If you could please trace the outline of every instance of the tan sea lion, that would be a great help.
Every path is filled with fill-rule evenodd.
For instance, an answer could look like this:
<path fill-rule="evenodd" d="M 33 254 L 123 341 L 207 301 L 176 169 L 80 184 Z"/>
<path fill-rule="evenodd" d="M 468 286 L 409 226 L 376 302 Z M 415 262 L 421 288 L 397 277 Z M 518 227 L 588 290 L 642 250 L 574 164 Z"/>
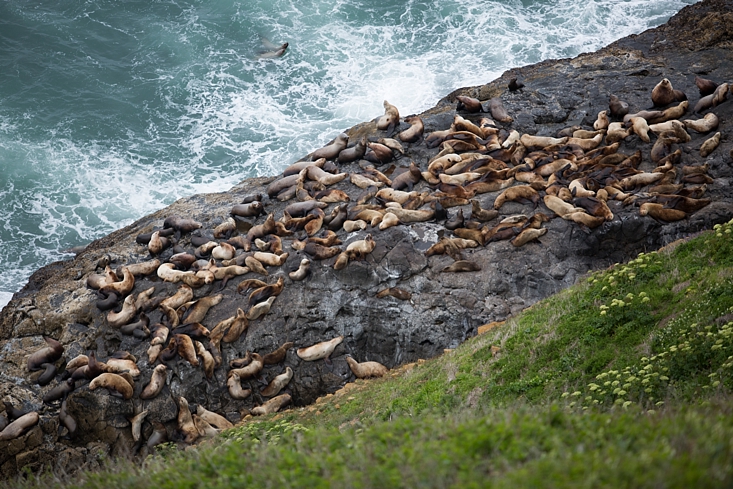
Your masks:
<path fill-rule="evenodd" d="M 259 374 L 263 367 L 263 360 L 261 356 L 256 353 L 252 353 L 251 356 L 252 360 L 248 365 L 239 368 L 231 369 L 228 374 L 230 376 L 236 374 L 242 380 L 246 380 L 254 377 Z"/>
<path fill-rule="evenodd" d="M 117 270 L 124 276 L 124 269 L 127 269 L 134 277 L 148 275 L 154 273 L 160 265 L 160 261 L 157 259 L 154 259 L 138 263 L 125 265 L 121 267 Z"/>
<path fill-rule="evenodd" d="M 200 341 L 195 341 L 194 344 L 195 350 L 197 354 L 201 359 L 206 377 L 210 380 L 213 376 L 214 370 L 216 367 L 216 361 L 212 353 L 209 352 Z"/>
<path fill-rule="evenodd" d="M 110 326 L 114 328 L 118 328 L 126 324 L 133 319 L 137 311 L 135 307 L 135 296 L 129 295 L 124 300 L 122 308 L 119 312 L 109 311 L 107 315 L 107 321 Z"/>
<path fill-rule="evenodd" d="M 248 320 L 255 320 L 266 315 L 270 310 L 273 303 L 277 296 L 272 296 L 263 302 L 258 303 L 252 306 L 248 311 L 246 316 Z"/>
<path fill-rule="evenodd" d="M 458 101 L 457 105 L 456 110 L 464 110 L 471 113 L 481 112 L 483 109 L 481 102 L 476 98 L 467 96 L 457 95 L 456 100 Z"/>
<path fill-rule="evenodd" d="M 418 116 L 414 116 L 405 118 L 405 122 L 411 124 L 410 128 L 399 133 L 397 136 L 398 139 L 404 142 L 413 143 L 419 140 L 423 133 L 424 127 L 422 119 Z"/>
<path fill-rule="evenodd" d="M 711 131 L 717 128 L 719 124 L 719 118 L 712 112 L 710 112 L 701 119 L 693 120 L 685 120 L 683 121 L 686 127 L 695 131 L 699 133 L 706 133 Z"/>
<path fill-rule="evenodd" d="M 554 145 L 565 144 L 568 139 L 567 137 L 559 138 L 536 136 L 534 136 L 527 134 L 523 134 L 520 139 L 521 144 L 529 149 L 530 148 L 544 148 L 548 146 Z"/>
<path fill-rule="evenodd" d="M 383 377 L 388 371 L 387 367 L 378 362 L 374 361 L 358 362 L 349 355 L 346 356 L 346 360 L 351 370 L 357 378 Z"/>
<path fill-rule="evenodd" d="M 488 105 L 489 110 L 493 118 L 503 123 L 509 123 L 513 122 L 513 118 L 509 115 L 507 111 L 503 105 L 502 100 L 498 97 L 494 97 L 489 100 Z"/>
<path fill-rule="evenodd" d="M 384 289 L 380 290 L 375 296 L 377 298 L 383 298 L 389 296 L 393 297 L 400 300 L 411 300 L 411 293 L 403 289 L 395 287 L 391 287 Z"/>
<path fill-rule="evenodd" d="M 248 327 L 248 320 L 244 312 L 241 308 L 237 308 L 236 314 L 227 320 L 221 321 L 223 322 L 227 321 L 221 334 L 222 341 L 226 343 L 231 343 L 237 341 L 246 330 Z"/>
<path fill-rule="evenodd" d="M 183 334 L 174 334 L 173 337 L 175 338 L 178 355 L 188 362 L 193 366 L 199 366 L 200 363 L 197 357 L 192 338 L 190 336 Z"/>
<path fill-rule="evenodd" d="M 627 127 L 630 127 L 633 132 L 644 142 L 649 143 L 650 139 L 648 134 L 649 128 L 647 120 L 641 117 L 631 117 L 627 123 Z"/>
<path fill-rule="evenodd" d="M 252 391 L 248 389 L 243 389 L 241 383 L 241 379 L 237 373 L 233 373 L 227 377 L 227 383 L 228 391 L 231 397 L 236 400 L 241 400 L 245 399 L 250 396 Z"/>
<path fill-rule="evenodd" d="M 291 396 L 288 394 L 282 394 L 278 396 L 273 398 L 259 406 L 255 407 L 251 410 L 251 414 L 255 416 L 271 414 L 277 412 L 281 409 L 286 405 L 291 402 Z"/>
<path fill-rule="evenodd" d="M 510 187 L 502 192 L 495 200 L 494 205 L 493 204 L 495 210 L 499 210 L 507 201 L 519 201 L 517 202 L 530 201 L 536 205 L 539 201 L 539 196 L 538 192 L 528 185 L 520 185 L 518 186 Z"/>
<path fill-rule="evenodd" d="M 397 108 L 386 100 L 384 100 L 383 104 L 385 112 L 384 115 L 379 118 L 377 122 L 377 129 L 383 130 L 387 130 L 388 134 L 392 133 L 399 123 L 399 112 Z"/>
<path fill-rule="evenodd" d="M 686 218 L 686 212 L 679 210 L 666 208 L 661 204 L 648 202 L 640 205 L 640 216 L 649 216 L 659 220 L 668 222 L 680 220 Z"/>
<path fill-rule="evenodd" d="M 601 225 L 605 220 L 604 218 L 592 216 L 584 211 L 580 211 L 576 212 L 572 212 L 561 216 L 563 219 L 575 222 L 586 226 L 592 229 Z"/>
<path fill-rule="evenodd" d="M 298 269 L 288 274 L 289 278 L 294 281 L 298 281 L 302 280 L 306 277 L 309 272 L 310 268 L 310 260 L 304 257 L 301 261 Z"/>
<path fill-rule="evenodd" d="M 334 350 L 343 340 L 343 336 L 339 336 L 330 340 L 318 343 L 309 347 L 299 348 L 296 353 L 302 359 L 306 361 L 315 361 L 320 359 L 329 357 Z"/>
<path fill-rule="evenodd" d="M 441 238 L 439 241 L 426 250 L 425 255 L 430 256 L 437 254 L 455 253 L 462 249 L 471 248 L 475 248 L 479 246 L 479 243 L 471 239 L 455 238 Z"/>
<path fill-rule="evenodd" d="M 720 143 L 721 133 L 717 132 L 714 136 L 708 139 L 701 145 L 700 150 L 700 155 L 704 158 L 711 154 L 717 147 Z"/>
<path fill-rule="evenodd" d="M 593 125 L 594 130 L 600 130 L 607 129 L 610 123 L 608 116 L 609 111 L 603 110 L 598 113 L 597 118 Z"/>
<path fill-rule="evenodd" d="M 129 372 L 132 377 L 137 377 L 140 375 L 140 371 L 135 361 L 129 359 L 109 358 L 105 363 L 106 367 L 105 369 L 107 372 L 120 374 L 124 372 Z"/>
<path fill-rule="evenodd" d="M 277 376 L 268 384 L 266 388 L 261 391 L 261 395 L 265 397 L 272 397 L 278 395 L 283 388 L 289 383 L 293 376 L 293 372 L 290 367 L 286 367 L 286 371 L 283 373 Z"/>
<path fill-rule="evenodd" d="M 196 413 L 200 418 L 204 420 L 211 425 L 221 430 L 233 428 L 235 426 L 223 416 L 217 413 L 208 410 L 200 404 L 198 403 Z"/>
<path fill-rule="evenodd" d="M 133 441 L 138 442 L 141 437 L 142 428 L 142 424 L 149 411 L 147 410 L 143 410 L 137 415 L 130 419 L 131 426 L 131 430 Z"/>
<path fill-rule="evenodd" d="M 163 364 L 155 366 L 149 382 L 143 389 L 140 395 L 140 398 L 145 400 L 155 398 L 161 391 L 166 383 L 166 376 L 167 366 Z"/>
<path fill-rule="evenodd" d="M 133 388 L 125 378 L 118 374 L 105 372 L 100 374 L 91 381 L 89 385 L 89 390 L 94 390 L 100 387 L 106 388 L 110 393 L 121 396 L 123 399 L 127 400 L 131 398 L 133 394 Z"/>
<path fill-rule="evenodd" d="M 529 242 L 537 239 L 547 233 L 548 229 L 546 228 L 534 229 L 536 228 L 525 228 L 516 236 L 510 240 L 511 244 L 516 247 L 520 247 Z"/>
<path fill-rule="evenodd" d="M 179 408 L 177 417 L 178 429 L 182 436 L 185 443 L 192 444 L 199 436 L 198 431 L 193 421 L 193 418 L 190 411 L 188 401 L 183 397 L 181 395 L 178 399 L 178 404 Z"/>

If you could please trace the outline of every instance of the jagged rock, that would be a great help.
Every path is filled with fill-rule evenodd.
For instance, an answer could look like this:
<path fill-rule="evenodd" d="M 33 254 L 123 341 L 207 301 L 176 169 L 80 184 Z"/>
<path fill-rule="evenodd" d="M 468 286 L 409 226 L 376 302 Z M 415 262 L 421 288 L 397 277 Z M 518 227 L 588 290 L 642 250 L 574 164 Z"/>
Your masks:
<path fill-rule="evenodd" d="M 723 137 L 720 147 L 703 160 L 697 150 L 706 135 L 691 134 L 692 140 L 681 145 L 684 165 L 710 164 L 709 175 L 714 179 L 704 195 L 714 202 L 681 221 L 666 224 L 640 215 L 636 206 L 609 202 L 615 218 L 591 230 L 556 217 L 543 225 L 549 230 L 540 240 L 515 249 L 507 240 L 462 250 L 463 256 L 479 265 L 480 271 L 467 273 L 442 272 L 453 260 L 449 255 L 426 256 L 425 251 L 449 233 L 439 220 L 339 234 L 343 247 L 372 233 L 377 245 L 367 256 L 354 258 L 341 271 L 332 268 L 337 257 L 312 262 L 310 276 L 295 283 L 286 277 L 308 255 L 290 248 L 293 238 L 283 238 L 283 250 L 290 253 L 283 267 L 270 267 L 270 277 L 257 276 L 271 284 L 281 275 L 286 283 L 266 316 L 250 322 L 238 340 L 221 344 L 223 363 L 208 380 L 203 370 L 178 356 L 169 361 L 168 383 L 157 397 L 142 402 L 138 397 L 152 371 L 147 352 L 149 343 L 109 327 L 106 314 L 96 309 L 97 294 L 85 285 L 89 274 L 151 259 L 147 247 L 136 243 L 136 236 L 161 227 L 168 216 L 185 216 L 201 223 L 204 236 L 229 218 L 230 207 L 251 194 L 263 193 L 277 177 L 250 179 L 221 194 L 193 195 L 90 244 L 74 260 L 54 263 L 37 271 L 0 314 L 0 398 L 24 410 L 41 410 L 41 423 L 17 439 L 0 442 L 0 472 L 4 478 L 12 477 L 25 465 L 35 470 L 45 467 L 66 471 L 96 468 L 104 456 L 130 453 L 133 447 L 129 421 L 141 408 L 150 410 L 142 429 L 149 436 L 152 422 L 162 422 L 174 438 L 179 396 L 236 421 L 262 400 L 258 378 L 244 380 L 241 386 L 254 392 L 248 399 L 235 401 L 227 394 L 228 360 L 244 357 L 247 352 L 269 353 L 290 340 L 297 349 L 342 335 L 345 339 L 332 353 L 330 361 L 302 362 L 291 348 L 281 364 L 266 366 L 259 375 L 269 380 L 289 366 L 295 374 L 286 389 L 296 406 L 308 404 L 354 379 L 344 357 L 349 353 L 360 361 L 375 360 L 390 368 L 440 354 L 476 334 L 479 326 L 508 317 L 573 283 L 585 273 L 632 257 L 733 218 L 733 198 L 728 191 L 733 177 L 730 160 L 733 99 L 715 107 Z M 695 73 L 720 81 L 733 81 L 732 20 L 733 1 L 707 0 L 685 8 L 665 25 L 621 40 L 597 52 L 510 70 L 488 85 L 457 90 L 422 115 L 426 133 L 447 128 L 453 122 L 458 94 L 476 97 L 483 101 L 499 96 L 514 122 L 503 127 L 534 135 L 553 136 L 564 127 L 578 125 L 590 130 L 599 111 L 608 109 L 608 94 L 617 94 L 635 111 L 651 107 L 650 91 L 663 76 L 696 101 Z M 57 433 L 59 401 L 44 407 L 40 398 L 62 378 L 65 361 L 93 350 L 102 361 L 119 349 L 136 355 L 142 375 L 136 380 L 133 399 L 126 401 L 99 389 L 90 392 L 85 381 L 78 381 L 68 400 L 68 412 L 78 423 L 77 435 L 65 440 Z M 223 301 L 211 308 L 202 322 L 209 330 L 247 305 L 247 297 L 237 292 L 237 285 L 254 274 L 231 278 L 222 291 L 219 281 L 194 289 L 195 299 L 221 292 Z M 42 334 L 58 339 L 66 348 L 56 381 L 40 388 L 26 368 L 27 357 L 44 344 Z M 154 275 L 136 278 L 133 295 L 153 286 L 155 295 L 172 296 L 179 284 L 164 282 Z M 397 166 L 412 160 L 423 169 L 439 149 L 413 142 Z M 643 151 L 642 169 L 654 168 L 649 158 L 650 145 L 633 136 L 623 142 L 621 152 Z M 380 134 L 371 121 L 348 130 L 351 141 Z M 502 216 L 535 210 L 530 206 L 511 201 L 501 208 Z M 377 292 L 394 286 L 409 292 L 409 298 L 376 297 Z M 265 210 L 280 218 L 287 203 L 265 199 Z M 265 221 L 265 216 L 237 223 L 240 234 Z M 526 84 L 522 90 L 508 91 L 508 80 L 519 77 Z M 163 312 L 156 308 L 148 312 L 151 326 L 163 320 Z M 480 205 L 487 209 L 498 193 L 480 194 Z M 192 252 L 191 235 L 184 232 L 177 242 Z M 334 186 L 357 195 L 347 179 Z M 358 171 L 359 162 L 339 166 L 341 171 Z M 169 259 L 172 249 L 161 251 L 161 262 Z M 536 210 L 551 214 L 541 203 Z M 470 215 L 470 204 L 463 206 L 465 215 Z M 424 181 L 415 188 L 429 190 Z"/>

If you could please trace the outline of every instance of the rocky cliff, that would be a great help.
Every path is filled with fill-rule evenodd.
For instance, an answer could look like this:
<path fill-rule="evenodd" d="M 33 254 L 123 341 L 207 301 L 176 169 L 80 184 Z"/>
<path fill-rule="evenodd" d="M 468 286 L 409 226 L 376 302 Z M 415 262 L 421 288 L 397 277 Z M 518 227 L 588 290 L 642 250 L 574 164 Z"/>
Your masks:
<path fill-rule="evenodd" d="M 94 466 L 104 456 L 144 453 L 147 441 L 162 433 L 179 444 L 192 438 L 181 425 L 179 399 L 185 397 L 192 412 L 199 405 L 236 423 L 267 399 L 260 389 L 288 367 L 295 373 L 285 389 L 295 407 L 305 405 L 355 379 L 345 359 L 377 361 L 389 367 L 437 355 L 476 334 L 478 326 L 501 320 L 570 285 L 587 271 L 625 260 L 733 218 L 731 120 L 733 97 L 722 83 L 733 81 L 733 1 L 704 1 L 684 9 L 663 26 L 621 40 L 597 52 L 511 70 L 487 85 L 457 90 L 420 116 L 425 130 L 416 139 L 384 152 L 379 145 L 351 161 L 327 160 L 322 171 L 295 167 L 290 181 L 278 176 L 248 180 L 226 192 L 188 197 L 88 245 L 74 260 L 55 263 L 37 271 L 0 314 L 0 423 L 7 425 L 23 413 L 38 412 L 38 421 L 21 430 L 0 432 L 0 474 L 9 478 L 25 467 L 69 472 Z M 131 368 L 117 368 L 132 375 L 131 394 L 90 384 L 90 376 L 73 376 L 69 361 L 93 354 L 111 367 L 117 352 L 129 352 L 136 360 Z M 238 384 L 252 394 L 241 400 L 232 395 L 230 360 L 270 353 L 290 341 L 285 357 Z M 637 118 L 626 127 L 616 109 L 605 123 L 598 113 L 608 111 L 611 94 L 628 104 L 630 113 L 658 111 L 640 116 L 649 125 L 668 119 L 681 121 L 648 133 Z M 378 129 L 380 119 L 347 130 L 351 148 L 365 137 L 370 143 L 412 127 L 402 117 L 395 128 Z M 342 336 L 329 358 L 306 362 L 296 350 Z M 136 273 L 130 290 L 123 269 L 130 264 L 172 261 L 176 269 Z M 159 364 L 167 365 L 161 392 L 145 400 L 139 397 Z M 188 280 L 192 297 L 168 310 L 159 303 L 186 288 L 174 280 Z M 281 265 L 264 265 L 265 276 L 253 261 L 259 248 L 285 259 Z M 652 101 L 652 92 L 665 77 L 678 92 L 662 103 Z M 708 105 L 696 87 L 696 76 L 721 84 Z M 251 217 L 231 216 L 248 212 L 235 205 L 260 194 L 263 212 Z M 226 241 L 235 246 L 232 259 L 220 254 L 211 267 L 211 247 Z M 158 229 L 169 236 L 170 244 L 159 251 L 146 235 Z M 132 417 L 146 410 L 139 441 L 133 440 Z M 255 319 L 251 308 L 274 296 L 268 313 Z M 112 286 L 97 284 L 106 269 L 118 271 Z M 45 335 L 64 346 L 59 357 L 46 348 Z M 289 275 L 306 259 L 311 263 L 305 278 Z M 165 329 L 166 334 L 156 359 L 150 344 Z M 192 231 L 168 218 L 191 219 L 201 225 Z M 192 302 L 221 295 L 206 312 Z M 718 132 L 721 142 L 709 152 L 700 147 Z M 368 221 L 363 229 L 344 230 L 343 221 Z M 207 331 L 198 336 L 183 327 L 187 323 L 200 323 Z M 103 310 L 112 289 L 119 289 L 113 310 Z M 180 252 L 204 261 L 184 266 Z M 314 237 L 327 240 L 331 229 L 331 244 L 318 249 Z M 472 98 L 478 99 L 484 112 L 472 112 Z M 208 355 L 221 363 L 207 370 Z M 39 356 L 44 368 L 31 372 Z M 198 340 L 203 351 L 189 355 Z M 509 88 L 512 78 L 525 86 Z"/>

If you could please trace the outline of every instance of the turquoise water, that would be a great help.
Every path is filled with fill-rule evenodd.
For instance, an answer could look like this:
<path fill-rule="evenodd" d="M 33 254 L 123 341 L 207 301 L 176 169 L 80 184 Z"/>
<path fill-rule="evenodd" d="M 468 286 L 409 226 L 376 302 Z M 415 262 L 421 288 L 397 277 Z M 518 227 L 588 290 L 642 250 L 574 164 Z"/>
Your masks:
<path fill-rule="evenodd" d="M 424 111 L 455 88 L 487 83 L 511 67 L 593 51 L 621 37 L 658 25 L 691 1 L 671 0 L 450 1 L 368 1 L 346 0 L 331 2 L 257 1 L 62 1 L 52 2 L 0 2 L 0 205 L 4 214 L 0 231 L 0 306 L 39 266 L 72 256 L 61 251 L 91 241 L 189 194 L 224 191 L 247 177 L 273 174 L 354 124 L 381 115 L 384 98 L 398 106 L 402 115 Z M 291 45 L 282 58 L 264 60 L 256 58 L 264 38 Z"/>

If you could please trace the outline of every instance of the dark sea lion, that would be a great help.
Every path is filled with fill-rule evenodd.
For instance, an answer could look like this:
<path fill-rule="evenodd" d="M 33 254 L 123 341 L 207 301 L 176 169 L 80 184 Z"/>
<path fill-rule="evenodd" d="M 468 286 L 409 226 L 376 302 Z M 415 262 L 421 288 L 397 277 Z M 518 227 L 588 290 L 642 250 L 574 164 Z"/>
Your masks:
<path fill-rule="evenodd" d="M 29 371 L 39 370 L 44 363 L 53 363 L 60 358 L 64 351 L 63 345 L 54 339 L 49 337 L 44 336 L 43 338 L 48 345 L 48 346 L 37 351 L 30 355 L 27 362 L 27 367 Z"/>
<path fill-rule="evenodd" d="M 256 217 L 264 213 L 264 208 L 261 202 L 257 201 L 247 204 L 235 204 L 230 211 L 232 215 L 240 217 Z"/>
<path fill-rule="evenodd" d="M 715 89 L 717 88 L 718 84 L 710 80 L 702 78 L 698 76 L 695 76 L 695 83 L 699 90 L 700 96 L 703 97 L 714 93 Z"/>
<path fill-rule="evenodd" d="M 262 396 L 267 397 L 272 397 L 278 395 L 283 388 L 289 383 L 293 376 L 293 372 L 291 368 L 287 366 L 285 372 L 275 377 L 267 386 L 267 387 L 260 392 Z"/>
<path fill-rule="evenodd" d="M 480 271 L 481 269 L 479 265 L 474 262 L 469 261 L 465 260 L 458 260 L 443 269 L 442 272 L 465 272 Z"/>
<path fill-rule="evenodd" d="M 513 119 L 508 113 L 504 107 L 502 101 L 499 97 L 495 97 L 489 100 L 489 110 L 493 118 L 503 123 L 509 123 L 513 122 Z"/>
<path fill-rule="evenodd" d="M 293 347 L 293 342 L 286 342 L 278 348 L 272 352 L 265 355 L 262 358 L 263 365 L 270 365 L 277 364 L 283 361 L 286 356 L 287 350 Z"/>
<path fill-rule="evenodd" d="M 282 291 L 284 286 L 284 278 L 281 276 L 275 284 L 272 284 L 256 289 L 250 294 L 248 302 L 250 307 L 266 300 L 270 297 L 279 295 Z"/>
<path fill-rule="evenodd" d="M 169 237 L 174 235 L 176 231 L 174 228 L 169 228 L 167 229 L 160 229 L 152 231 L 148 233 L 143 233 L 136 236 L 136 243 L 143 245 L 147 245 L 150 241 L 153 234 L 157 232 L 159 237 Z"/>
<path fill-rule="evenodd" d="M 61 399 L 73 391 L 75 387 L 75 381 L 70 378 L 51 389 L 44 395 L 42 399 L 45 404 L 49 404 L 57 400 Z"/>
<path fill-rule="evenodd" d="M 338 163 L 347 163 L 355 161 L 361 158 L 365 155 L 367 146 L 367 141 L 366 137 L 364 137 L 350 148 L 346 148 L 340 151 L 338 157 Z"/>
<path fill-rule="evenodd" d="M 172 228 L 183 233 L 186 233 L 202 227 L 202 224 L 199 222 L 189 218 L 183 218 L 176 216 L 171 216 L 166 218 L 164 222 L 164 228 Z"/>
<path fill-rule="evenodd" d="M 510 91 L 516 91 L 524 87 L 525 85 L 515 77 L 511 78 L 507 86 Z"/>
<path fill-rule="evenodd" d="M 483 111 L 483 107 L 479 99 L 473 97 L 457 95 L 456 98 L 458 100 L 456 110 L 463 110 L 470 113 L 475 113 Z"/>
<path fill-rule="evenodd" d="M 321 158 L 328 160 L 333 160 L 337 158 L 340 152 L 346 148 L 348 144 L 349 138 L 345 133 L 341 133 L 329 144 L 313 152 L 309 156 L 315 161 Z"/>
<path fill-rule="evenodd" d="M 57 371 L 56 366 L 52 363 L 45 363 L 40 366 L 46 369 L 36 380 L 36 383 L 41 386 L 47 385 L 55 378 Z"/>
<path fill-rule="evenodd" d="M 464 220 L 463 210 L 459 209 L 454 218 L 447 219 L 444 225 L 446 229 L 453 230 L 463 226 Z"/>
<path fill-rule="evenodd" d="M 626 115 L 629 111 L 629 104 L 621 100 L 615 95 L 611 94 L 609 97 L 609 107 L 611 116 L 618 118 L 621 118 Z"/>

